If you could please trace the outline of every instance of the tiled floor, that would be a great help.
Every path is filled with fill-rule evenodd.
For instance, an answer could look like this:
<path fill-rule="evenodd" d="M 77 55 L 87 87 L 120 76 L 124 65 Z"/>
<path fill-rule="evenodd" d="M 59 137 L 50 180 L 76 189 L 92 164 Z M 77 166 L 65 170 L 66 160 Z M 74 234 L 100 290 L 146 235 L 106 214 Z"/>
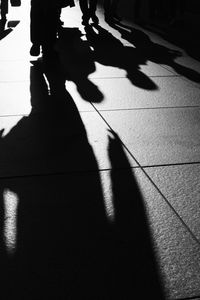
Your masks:
<path fill-rule="evenodd" d="M 29 55 L 29 1 L 25 1 L 20 8 L 11 8 L 8 20 L 20 21 L 17 26 L 6 30 L 8 34 L 0 40 L 0 171 L 1 275 L 6 299 L 47 299 L 92 300 L 127 299 L 200 299 L 200 208 L 199 204 L 200 188 L 200 62 L 188 56 L 186 52 L 151 32 L 133 24 L 111 27 L 103 20 L 101 7 L 98 8 L 99 26 L 85 30 L 81 23 L 81 15 L 78 4 L 73 8 L 64 8 L 62 14 L 64 28 L 57 47 L 65 78 L 64 82 L 59 81 L 58 73 L 45 74 L 41 63 Z M 55 95 L 49 95 L 49 86 L 56 90 Z"/>

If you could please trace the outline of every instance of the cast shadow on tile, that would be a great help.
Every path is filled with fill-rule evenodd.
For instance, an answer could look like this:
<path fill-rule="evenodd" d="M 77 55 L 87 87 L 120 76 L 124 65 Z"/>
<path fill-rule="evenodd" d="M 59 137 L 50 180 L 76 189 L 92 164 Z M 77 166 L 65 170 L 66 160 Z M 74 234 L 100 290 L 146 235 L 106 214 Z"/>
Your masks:
<path fill-rule="evenodd" d="M 60 172 L 78 170 L 93 169 L 93 163 L 82 159 L 85 153 L 92 151 L 87 139 L 86 131 L 79 114 L 78 110 L 73 101 L 70 95 L 65 88 L 65 80 L 59 69 L 59 64 L 51 65 L 45 65 L 41 62 L 35 62 L 35 65 L 31 67 L 30 77 L 30 83 L 31 105 L 32 109 L 29 115 L 21 118 L 7 133 L 2 128 L 0 141 L 1 149 L 1 156 L 0 160 L 1 170 L 1 176 L 15 176 L 29 174 Z M 48 80 L 47 85 L 44 74 Z M 71 157 L 75 158 L 73 161 Z"/>
<path fill-rule="evenodd" d="M 171 27 L 165 28 L 164 32 L 157 30 L 155 29 L 157 28 L 151 28 L 151 31 L 156 33 L 158 35 L 164 40 L 184 49 L 187 54 L 192 58 L 196 60 L 200 61 L 200 54 L 199 56 L 200 50 L 199 46 L 200 47 L 198 39 L 199 34 L 199 30 L 196 26 L 196 28 L 192 28 L 190 27 L 188 22 L 188 24 L 178 24 L 177 28 Z M 179 28 L 180 25 L 185 25 L 180 27 Z M 189 24 L 192 25 L 192 22 Z"/>
<path fill-rule="evenodd" d="M 141 88 L 147 90 L 154 90 L 158 89 L 158 88 L 154 81 L 140 70 L 140 65 L 145 64 L 146 61 L 144 55 L 139 54 L 134 47 L 125 46 L 120 40 L 113 35 L 107 30 L 99 25 L 95 25 L 91 26 L 85 26 L 86 37 L 89 44 L 93 49 L 94 60 L 99 63 L 105 66 L 110 66 L 125 70 L 126 72 L 126 76 L 133 85 Z"/>
<path fill-rule="evenodd" d="M 57 46 L 66 80 L 72 80 L 76 85 L 78 91 L 83 99 L 95 103 L 99 103 L 104 100 L 104 96 L 97 85 L 93 81 L 88 78 L 90 74 L 94 74 L 96 71 L 95 61 L 96 62 L 104 66 L 110 66 L 119 69 L 125 70 L 127 74 L 126 76 L 130 81 L 134 85 L 147 90 L 153 90 L 157 89 L 156 84 L 146 75 L 139 70 L 139 65 L 143 63 L 143 59 L 141 56 L 137 57 L 134 48 L 125 46 L 116 38 L 106 30 L 99 26 L 95 29 L 91 26 L 86 26 L 84 35 L 78 28 L 65 28 L 61 31 Z"/>
<path fill-rule="evenodd" d="M 143 31 L 123 24 L 119 22 L 120 23 L 110 24 L 110 25 L 121 33 L 122 38 L 128 41 L 136 47 L 136 55 L 140 55 L 143 59 L 143 61 L 150 61 L 159 64 L 163 64 L 171 67 L 174 71 L 180 75 L 185 77 L 190 80 L 196 82 L 200 83 L 200 73 L 190 68 L 177 63 L 175 59 L 182 56 L 182 52 L 168 48 L 167 47 L 151 41 L 150 37 Z"/>
<path fill-rule="evenodd" d="M 114 222 L 110 222 L 106 216 L 99 172 L 92 173 L 60 175 L 6 179 L 1 181 L 0 196 L 1 215 L 0 219 L 2 244 L 1 259 L 1 271 L 3 276 L 2 293 L 5 288 L 9 300 L 14 298 L 35 300 L 44 299 L 103 299 L 107 300 L 114 299 L 133 299 L 137 293 L 142 300 L 151 297 L 159 300 L 164 299 L 161 281 L 157 268 L 153 251 L 150 234 L 142 199 L 139 192 L 129 164 L 117 136 L 112 136 L 110 140 L 108 151 L 112 167 L 111 176 L 113 199 L 115 210 Z M 126 171 L 123 177 L 116 170 L 120 159 L 126 167 Z M 94 154 L 89 152 L 81 159 L 92 160 L 96 164 Z M 16 218 L 9 226 L 9 217 L 12 222 L 12 216 Z M 12 289 L 8 289 L 8 285 L 12 285 Z M 12 213 L 9 216 L 9 208 Z"/>
<path fill-rule="evenodd" d="M 2 19 L 0 21 L 0 40 L 4 38 L 10 33 L 14 30 L 12 29 L 18 25 L 20 21 L 17 20 L 9 21 Z"/>
<path fill-rule="evenodd" d="M 94 62 L 93 53 L 89 46 L 87 41 L 83 39 L 83 35 L 80 29 L 75 27 L 76 28 L 64 28 L 60 31 L 59 38 L 57 44 L 57 50 L 59 54 L 64 75 L 66 80 L 72 81 L 74 82 L 81 97 L 86 101 L 98 103 L 104 100 L 104 96 L 97 86 L 87 77 L 96 71 L 96 67 Z"/>

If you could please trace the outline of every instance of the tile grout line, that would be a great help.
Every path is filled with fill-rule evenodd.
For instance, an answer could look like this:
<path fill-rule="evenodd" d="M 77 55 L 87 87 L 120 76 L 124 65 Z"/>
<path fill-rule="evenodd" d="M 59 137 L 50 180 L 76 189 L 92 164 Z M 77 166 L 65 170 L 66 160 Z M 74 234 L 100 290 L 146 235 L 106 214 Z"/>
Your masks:
<path fill-rule="evenodd" d="M 16 179 L 32 177 L 54 176 L 58 176 L 69 175 L 78 174 L 89 173 L 87 174 L 96 173 L 105 172 L 113 170 L 116 171 L 121 171 L 133 169 L 152 168 L 157 167 L 157 168 L 165 166 L 170 167 L 182 165 L 199 164 L 200 164 L 200 162 L 196 162 L 194 163 L 173 164 L 165 165 L 145 166 L 139 166 L 139 165 L 127 167 L 107 168 L 102 168 L 91 170 L 87 169 L 83 170 L 79 170 L 63 171 L 58 171 L 39 173 L 30 173 L 18 175 L 0 175 L 0 180 Z"/>
<path fill-rule="evenodd" d="M 200 89 L 200 86 L 198 86 L 196 85 L 200 83 L 200 82 L 198 82 L 195 84 L 192 80 L 188 79 L 182 75 L 176 74 L 175 71 L 171 70 L 166 67 L 162 66 L 164 65 L 159 64 L 158 65 L 168 71 L 174 75 L 169 76 L 171 75 L 168 76 L 171 77 L 176 77 L 176 76 L 178 77 L 189 84 L 193 85 L 192 86 L 197 88 Z"/>
<path fill-rule="evenodd" d="M 172 300 L 195 300 L 196 298 L 196 300 L 200 299 L 200 294 L 199 296 L 197 295 L 198 296 L 187 297 L 183 298 L 171 299 Z"/>
<path fill-rule="evenodd" d="M 165 107 L 159 106 L 161 107 L 146 107 L 126 108 L 110 109 L 99 109 L 99 111 L 104 111 L 102 112 L 110 111 L 108 112 L 115 111 L 131 111 L 148 110 L 171 109 L 182 109 L 189 108 L 187 109 L 199 108 L 200 106 L 200 105 L 195 105 L 193 106 L 187 105 L 185 106 L 180 106 L 172 107 L 174 106 Z"/>
<path fill-rule="evenodd" d="M 200 108 L 200 105 L 195 105 L 197 106 L 187 106 L 167 107 L 148 107 L 134 108 L 128 109 L 130 108 L 120 109 L 122 108 L 116 109 L 102 109 L 98 110 L 101 112 L 105 112 L 130 111 L 152 110 L 173 109 L 191 109 Z M 30 113 L 21 113 L 17 114 L 10 114 L 0 115 L 0 118 L 13 117 L 24 117 L 29 116 Z M 81 114 L 88 113 L 94 113 L 94 111 L 88 110 L 79 110 L 80 115 Z M 39 112 L 35 112 L 34 114 L 38 114 L 42 112 L 37 111 Z M 94 108 L 95 104 L 91 106 Z"/>
<path fill-rule="evenodd" d="M 127 147 L 122 141 L 119 137 L 119 139 L 120 141 L 123 146 L 131 156 L 133 159 L 137 164 L 141 170 L 148 179 L 152 184 L 157 191 L 162 197 L 164 200 L 172 210 L 182 224 L 191 235 L 195 241 L 196 241 L 200 248 L 200 242 L 198 239 L 191 230 L 181 217 L 170 203 L 162 192 L 154 182 L 150 176 L 147 173 L 136 158 L 134 156 Z M 105 119 L 95 107 L 94 107 L 95 109 L 102 119 L 110 129 L 111 131 L 111 132 L 115 133 L 115 132 Z"/>

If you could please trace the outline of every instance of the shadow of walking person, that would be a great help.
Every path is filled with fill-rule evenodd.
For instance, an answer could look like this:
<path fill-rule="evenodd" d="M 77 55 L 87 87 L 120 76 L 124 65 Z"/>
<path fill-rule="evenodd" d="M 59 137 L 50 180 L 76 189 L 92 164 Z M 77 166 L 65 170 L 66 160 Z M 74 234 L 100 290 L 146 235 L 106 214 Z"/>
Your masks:
<path fill-rule="evenodd" d="M 4 172 L 7 169 L 7 178 L 1 179 L 1 241 L 3 252 L 0 257 L 1 261 L 5 266 L 0 272 L 7 270 L 7 275 L 1 272 L 1 277 L 5 276 L 5 289 L 9 300 L 13 298 L 35 300 L 48 299 L 95 299 L 96 291 L 101 300 L 106 294 L 106 283 L 104 277 L 107 268 L 106 249 L 105 242 L 108 238 L 109 230 L 104 207 L 101 187 L 96 159 L 87 138 L 86 130 L 71 96 L 61 87 L 64 82 L 57 66 L 50 66 L 37 63 L 31 67 L 31 96 L 32 110 L 29 116 L 23 117 L 9 133 L 0 138 L 0 149 L 1 165 L 5 164 Z M 1 176 L 5 178 L 5 174 L 1 168 Z M 9 238 L 13 236 L 10 247 Z M 45 80 L 44 73 L 48 82 L 48 86 Z M 5 214 L 10 210 L 11 214 Z M 7 224 L 10 219 L 11 225 Z"/>
<path fill-rule="evenodd" d="M 138 52 L 146 58 L 146 61 L 151 61 L 158 64 L 163 64 L 169 66 L 174 69 L 174 71 L 192 81 L 199 83 L 200 81 L 200 74 L 196 71 L 180 64 L 175 61 L 177 58 L 182 56 L 182 53 L 179 51 L 171 49 L 157 43 L 151 41 L 148 35 L 143 31 L 123 24 L 119 22 L 114 24 L 110 24 L 113 28 L 117 30 L 121 33 L 121 37 L 126 40 L 132 44 L 136 47 L 136 51 Z"/>
<path fill-rule="evenodd" d="M 78 92 L 84 100 L 91 102 L 98 103 L 103 101 L 104 96 L 95 84 L 87 77 L 96 71 L 93 53 L 88 42 L 83 39 L 83 35 L 81 31 L 77 28 L 62 28 L 59 35 L 59 40 L 57 46 L 64 75 L 66 80 L 71 80 L 76 84 Z"/>
<path fill-rule="evenodd" d="M 127 73 L 126 77 L 129 79 L 132 84 L 143 89 L 150 90 L 156 90 L 157 88 L 156 84 L 146 75 L 141 71 L 139 66 L 146 63 L 146 57 L 142 54 L 137 51 L 132 47 L 122 45 L 122 42 L 115 37 L 109 32 L 105 29 L 98 25 L 92 26 L 85 26 L 86 36 L 88 41 L 93 49 L 94 60 L 99 63 L 106 66 L 112 66 L 117 68 L 124 69 Z"/>
<path fill-rule="evenodd" d="M 122 146 L 122 144 L 117 134 L 111 131 L 112 135 L 109 139 L 109 146 L 108 151 L 112 169 L 111 170 L 111 182 L 113 198 L 114 214 L 114 230 L 116 237 L 116 246 L 113 255 L 113 271 L 116 276 L 115 286 L 117 286 L 115 299 L 134 299 L 136 294 L 141 299 L 146 299 L 150 298 L 160 300 L 165 299 L 163 285 L 154 250 L 155 248 L 152 241 L 152 234 L 150 231 L 149 223 L 144 202 L 134 175 Z M 123 165 L 123 169 L 118 169 L 119 163 Z"/>
<path fill-rule="evenodd" d="M 115 221 L 112 225 L 107 218 L 98 166 L 95 156 L 87 138 L 86 130 L 73 100 L 64 87 L 65 80 L 58 64 L 52 65 L 36 63 L 31 68 L 31 96 L 32 110 L 29 116 L 23 117 L 9 133 L 0 138 L 0 163 L 6 167 L 1 169 L 1 178 L 0 201 L 1 213 L 0 217 L 1 227 L 0 237 L 2 246 L 0 256 L 2 268 L 0 272 L 4 280 L 4 288 L 6 292 L 6 299 L 10 300 L 14 298 L 34 300 L 49 299 L 69 300 L 128 299 L 139 291 L 141 300 L 152 294 L 153 299 L 163 299 L 156 271 L 143 204 L 126 158 L 117 137 L 110 139 L 109 155 L 112 167 L 111 176 L 115 214 Z M 119 162 L 123 164 L 126 170 L 122 178 L 116 170 Z"/>

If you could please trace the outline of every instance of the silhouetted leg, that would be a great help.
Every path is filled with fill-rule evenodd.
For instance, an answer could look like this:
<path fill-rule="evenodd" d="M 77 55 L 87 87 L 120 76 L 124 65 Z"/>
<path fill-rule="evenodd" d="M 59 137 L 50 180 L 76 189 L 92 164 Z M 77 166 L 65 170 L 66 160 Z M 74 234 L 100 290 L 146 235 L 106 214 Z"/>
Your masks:
<path fill-rule="evenodd" d="M 90 16 L 89 17 L 89 12 L 88 1 L 86 0 L 79 0 L 79 3 L 82 14 L 82 24 L 84 25 L 88 24 Z"/>
<path fill-rule="evenodd" d="M 31 1 L 30 20 L 30 38 L 33 45 L 32 46 L 30 50 L 30 54 L 34 56 L 38 56 L 40 53 L 40 48 L 42 40 L 42 35 L 43 25 L 42 23 L 43 17 L 41 4 L 39 4 L 39 0 L 33 0 Z"/>
<path fill-rule="evenodd" d="M 42 46 L 42 50 L 45 55 L 53 52 L 53 48 L 55 44 L 57 36 L 59 25 L 59 11 L 58 7 L 54 4 L 39 0 L 31 0 L 31 25 L 30 30 L 32 46 L 30 52 L 31 55 L 36 56 L 40 55 L 40 46 Z"/>
<path fill-rule="evenodd" d="M 42 40 L 42 43 L 41 41 L 43 55 L 50 55 L 55 54 L 54 46 L 56 42 L 57 38 L 57 34 L 59 29 L 59 9 L 54 5 L 49 4 L 44 8 L 43 15 L 44 20 L 46 20 L 47 21 L 43 23 Z"/>
<path fill-rule="evenodd" d="M 99 23 L 99 20 L 97 16 L 96 15 L 97 1 L 98 0 L 90 0 L 89 4 L 90 6 L 89 11 L 90 9 L 90 15 L 94 23 Z"/>
<path fill-rule="evenodd" d="M 6 17 L 6 16 L 8 12 L 8 0 L 1 0 L 0 8 L 1 14 L 1 18 L 2 20 L 7 18 Z"/>

